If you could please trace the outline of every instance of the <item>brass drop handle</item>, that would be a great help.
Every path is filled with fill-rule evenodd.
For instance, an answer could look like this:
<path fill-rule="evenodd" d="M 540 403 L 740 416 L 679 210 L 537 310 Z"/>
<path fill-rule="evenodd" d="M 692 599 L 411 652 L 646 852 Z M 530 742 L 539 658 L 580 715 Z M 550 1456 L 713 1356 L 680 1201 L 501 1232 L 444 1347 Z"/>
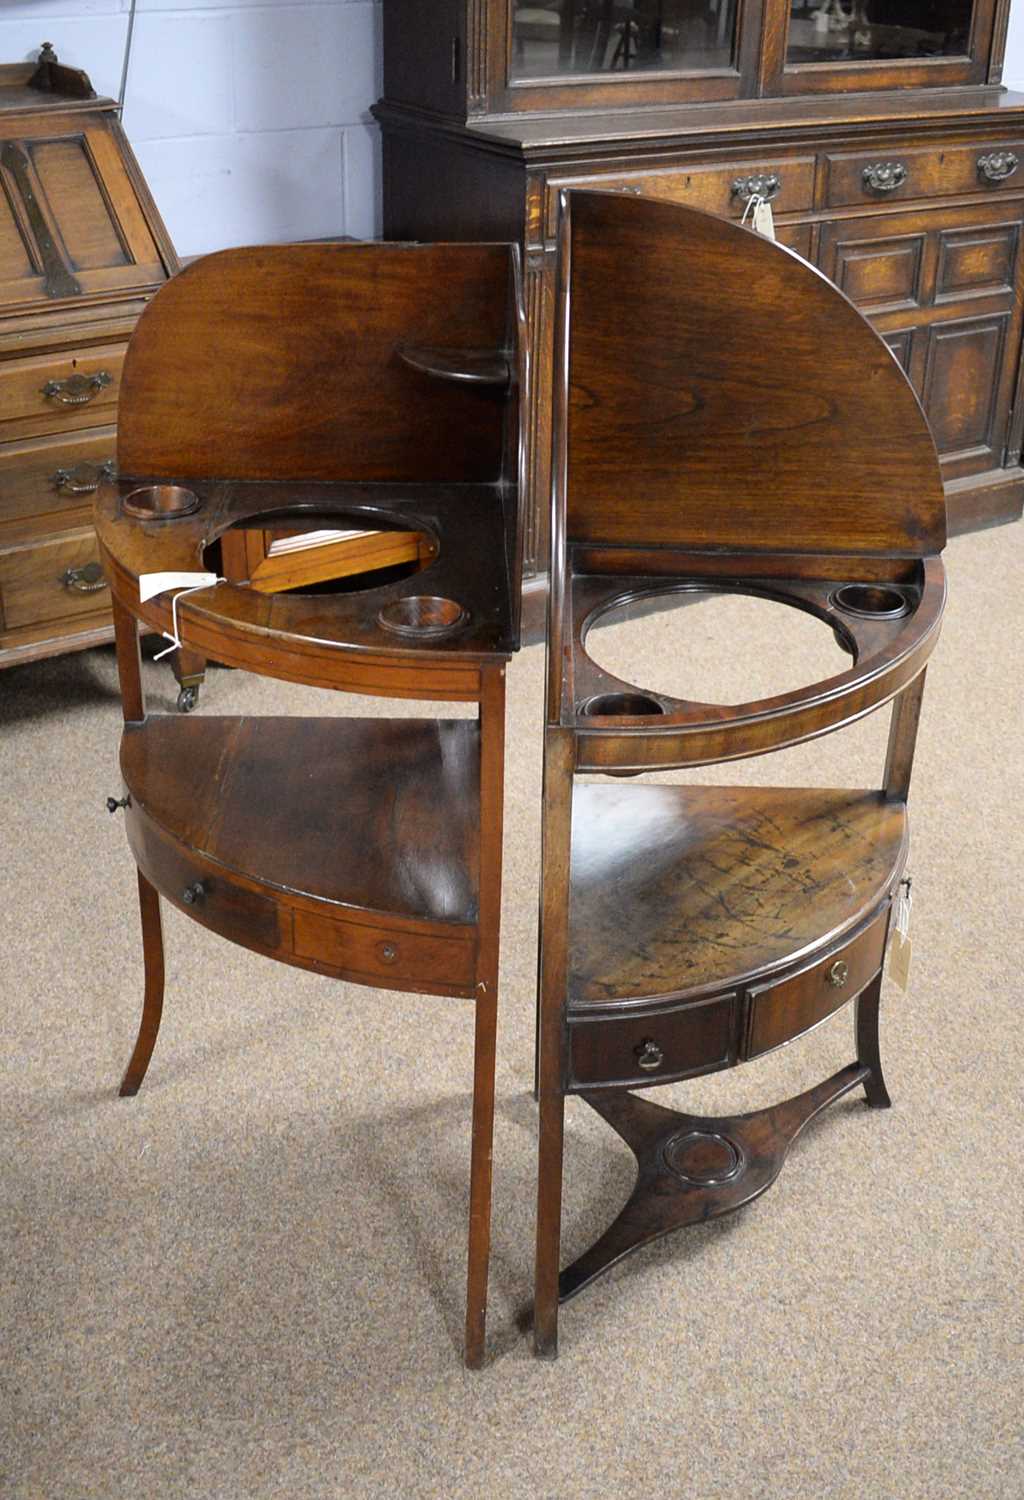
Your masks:
<path fill-rule="evenodd" d="M 112 458 L 98 464 L 83 461 L 72 468 L 58 468 L 52 476 L 52 482 L 56 490 L 69 494 L 78 495 L 90 494 L 97 490 L 102 481 L 114 479 L 116 472 L 115 460 Z"/>
<path fill-rule="evenodd" d="M 182 899 L 185 904 L 190 905 L 195 905 L 201 902 L 205 896 L 206 890 L 203 881 L 196 881 L 185 888 L 182 894 Z"/>
<path fill-rule="evenodd" d="M 879 193 L 888 193 L 894 191 L 906 183 L 908 176 L 908 169 L 904 163 L 897 161 L 895 162 L 881 162 L 870 164 L 863 169 L 862 180 L 866 188 Z"/>
<path fill-rule="evenodd" d="M 69 567 L 62 576 L 61 581 L 69 591 L 79 593 L 94 593 L 108 587 L 101 565 L 94 561 L 79 567 Z"/>
<path fill-rule="evenodd" d="M 1006 180 L 1016 172 L 1019 164 L 1018 156 L 1012 151 L 1006 150 L 983 154 L 977 158 L 977 168 L 979 175 L 986 181 L 997 182 Z"/>
<path fill-rule="evenodd" d="M 847 982 L 849 971 L 847 963 L 838 959 L 827 972 L 827 980 L 834 988 L 842 988 Z"/>
<path fill-rule="evenodd" d="M 776 173 L 761 173 L 734 180 L 731 186 L 731 196 L 745 199 L 757 196 L 768 202 L 775 201 L 782 189 L 782 178 Z"/>
<path fill-rule="evenodd" d="M 87 376 L 78 372 L 64 379 L 48 381 L 42 388 L 42 393 L 46 398 L 66 406 L 78 406 L 90 403 L 100 390 L 112 384 L 113 376 L 104 369 Z"/>
<path fill-rule="evenodd" d="M 663 1052 L 652 1039 L 645 1039 L 635 1050 L 639 1067 L 644 1071 L 653 1072 L 661 1066 L 664 1060 Z"/>

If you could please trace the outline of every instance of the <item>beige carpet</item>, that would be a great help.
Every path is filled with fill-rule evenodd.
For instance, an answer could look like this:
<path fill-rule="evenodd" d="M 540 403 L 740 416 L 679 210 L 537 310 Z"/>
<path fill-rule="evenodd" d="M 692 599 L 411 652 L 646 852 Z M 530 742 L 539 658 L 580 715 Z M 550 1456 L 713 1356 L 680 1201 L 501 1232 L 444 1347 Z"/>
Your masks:
<path fill-rule="evenodd" d="M 261 960 L 168 913 L 168 1003 L 151 1073 L 136 1101 L 115 1097 L 137 1022 L 142 976 L 132 869 L 121 822 L 103 809 L 115 779 L 119 716 L 111 651 L 96 651 L 0 673 L 3 827 L 0 1493 L 8 1500 L 481 1496 L 944 1500 L 1021 1500 L 1022 1310 L 1021 1079 L 1024 1075 L 1022 682 L 1024 678 L 1024 526 L 963 539 L 950 547 L 951 603 L 926 702 L 914 794 L 915 959 L 909 996 L 888 990 L 882 1043 L 894 1110 L 880 1115 L 849 1097 L 804 1133 L 777 1185 L 756 1206 L 638 1254 L 563 1311 L 560 1360 L 538 1364 L 517 1321 L 531 1294 L 535 1139 L 532 1070 L 541 650 L 529 648 L 512 666 L 503 1004 L 500 1036 L 489 1366 L 474 1376 L 460 1367 L 472 1025 L 464 1003 L 363 991 Z M 597 648 L 608 662 L 672 688 L 695 682 L 738 696 L 830 667 L 831 638 L 817 625 L 755 605 L 741 618 L 715 604 L 648 621 L 645 670 L 632 627 L 608 629 Z M 849 1012 L 762 1063 L 655 1095 L 700 1111 L 745 1109 L 801 1089 L 853 1057 Z M 569 1103 L 564 1251 L 576 1254 L 619 1207 L 631 1181 L 629 1154 L 582 1103 Z M 820 744 L 733 770 L 752 779 L 869 784 L 880 774 L 886 714 Z M 213 670 L 198 712 L 361 711 L 356 702 Z M 150 666 L 153 708 L 171 705 L 170 674 Z M 748 655 L 769 641 L 772 677 L 753 680 Z"/>

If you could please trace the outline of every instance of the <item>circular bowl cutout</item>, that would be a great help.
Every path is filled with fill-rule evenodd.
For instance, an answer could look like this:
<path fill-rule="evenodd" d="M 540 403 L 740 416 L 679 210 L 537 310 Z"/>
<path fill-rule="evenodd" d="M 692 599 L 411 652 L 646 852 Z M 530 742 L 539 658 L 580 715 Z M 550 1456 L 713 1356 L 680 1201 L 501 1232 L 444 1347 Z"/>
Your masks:
<path fill-rule="evenodd" d="M 455 600 L 436 596 L 412 595 L 394 601 L 382 607 L 377 616 L 378 622 L 384 629 L 400 635 L 422 639 L 448 635 L 465 625 L 469 618 L 468 612 Z"/>
<path fill-rule="evenodd" d="M 661 715 L 665 712 L 662 704 L 655 699 L 645 694 L 632 692 L 613 692 L 592 697 L 579 706 L 578 713 L 586 717 L 626 716 L 639 717 Z"/>
<path fill-rule="evenodd" d="M 200 497 L 190 489 L 176 485 L 150 485 L 137 488 L 124 497 L 122 505 L 125 514 L 144 519 L 170 519 L 190 515 L 200 507 Z"/>
<path fill-rule="evenodd" d="M 896 587 L 884 585 L 847 584 L 836 590 L 831 597 L 831 602 L 842 611 L 862 618 L 883 619 L 897 618 L 909 612 L 909 604 L 903 592 Z"/>

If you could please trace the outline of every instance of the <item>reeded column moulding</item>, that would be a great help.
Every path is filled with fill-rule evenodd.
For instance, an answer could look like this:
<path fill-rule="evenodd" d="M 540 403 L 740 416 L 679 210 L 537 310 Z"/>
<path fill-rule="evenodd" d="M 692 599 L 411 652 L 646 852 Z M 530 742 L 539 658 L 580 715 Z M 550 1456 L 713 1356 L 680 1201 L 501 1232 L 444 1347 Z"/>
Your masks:
<path fill-rule="evenodd" d="M 536 1352 L 555 1355 L 559 1306 L 631 1251 L 665 1233 L 748 1204 L 775 1180 L 794 1136 L 826 1105 L 859 1086 L 874 1109 L 889 1105 L 878 1048 L 879 995 L 890 914 L 908 854 L 907 797 L 927 661 L 937 639 L 944 601 L 945 504 L 936 451 L 918 400 L 886 345 L 843 294 L 793 252 L 715 216 L 645 198 L 580 192 L 563 195 L 560 222 L 545 763 L 538 1058 L 540 1137 L 535 1314 Z M 682 700 L 605 672 L 588 652 L 588 633 L 603 617 L 722 591 L 752 595 L 806 611 L 831 629 L 851 660 L 840 674 L 770 698 L 730 705 Z M 855 1000 L 855 1059 L 793 1099 L 756 1113 L 709 1120 L 660 1107 L 634 1091 L 750 1062 L 812 1028 Z M 888 758 L 878 788 L 804 790 L 578 780 L 581 772 L 617 778 L 743 759 L 828 733 L 891 703 Z M 637 1185 L 619 1215 L 585 1254 L 560 1266 L 564 1098 L 582 1096 L 628 1143 L 637 1157 Z"/>
<path fill-rule="evenodd" d="M 96 502 L 96 531 L 112 594 L 125 722 L 121 758 L 127 833 L 138 868 L 145 962 L 143 1021 L 120 1091 L 134 1095 L 146 1074 L 160 1023 L 164 980 L 160 897 L 221 936 L 274 959 L 357 984 L 465 999 L 476 1007 L 465 1360 L 472 1367 L 483 1362 L 489 1237 L 501 868 L 505 668 L 519 641 L 519 396 L 525 368 L 518 255 L 509 245 L 336 245 L 234 250 L 196 262 L 163 290 L 140 320 L 125 361 L 118 434 L 118 480 L 103 483 Z M 140 575 L 204 570 L 233 579 L 182 597 L 174 613 L 182 644 L 194 655 L 290 682 L 382 697 L 477 704 L 476 719 L 341 717 L 158 717 L 145 712 L 137 629 L 172 630 L 171 594 L 140 602 Z M 308 543 L 340 529 L 365 536 L 364 573 L 327 578 L 304 563 Z M 285 563 L 271 584 L 244 571 L 263 569 L 267 531 L 277 537 Z"/>

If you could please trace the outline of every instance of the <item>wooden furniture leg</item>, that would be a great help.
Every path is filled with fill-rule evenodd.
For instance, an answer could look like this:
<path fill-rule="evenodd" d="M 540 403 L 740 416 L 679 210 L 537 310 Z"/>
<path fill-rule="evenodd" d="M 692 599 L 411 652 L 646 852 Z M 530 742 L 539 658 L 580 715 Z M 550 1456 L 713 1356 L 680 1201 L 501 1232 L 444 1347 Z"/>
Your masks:
<path fill-rule="evenodd" d="M 144 954 L 145 984 L 142 1015 L 137 1039 L 119 1090 L 120 1096 L 127 1097 L 136 1094 L 146 1074 L 158 1034 L 162 1015 L 164 987 L 164 957 L 159 897 L 157 892 L 139 870 L 138 883 Z"/>
<path fill-rule="evenodd" d="M 477 965 L 467 1295 L 464 1358 L 468 1368 L 480 1368 L 484 1355 L 490 1238 L 498 980 L 501 912 L 505 713 L 505 666 L 483 671 L 480 707 L 480 878 L 479 947 Z"/>
<path fill-rule="evenodd" d="M 560 1240 L 564 1129 L 564 1054 L 562 1014 L 567 982 L 568 891 L 570 851 L 573 741 L 570 733 L 550 728 L 546 733 L 540 972 L 538 1024 L 537 1085 L 539 1096 L 539 1153 L 534 1322 L 534 1347 L 536 1355 L 554 1359 L 557 1355 Z"/>
<path fill-rule="evenodd" d="M 881 1066 L 879 1043 L 879 1013 L 883 975 L 881 971 L 856 1000 L 856 1018 L 855 1022 L 858 1063 L 870 1070 L 864 1081 L 865 1096 L 872 1109 L 891 1108 L 891 1100 L 885 1084 Z"/>
<path fill-rule="evenodd" d="M 200 687 L 205 679 L 206 661 L 202 656 L 195 652 L 180 647 L 170 657 L 171 667 L 179 687 L 177 706 L 179 712 L 191 712 L 197 704 Z"/>

